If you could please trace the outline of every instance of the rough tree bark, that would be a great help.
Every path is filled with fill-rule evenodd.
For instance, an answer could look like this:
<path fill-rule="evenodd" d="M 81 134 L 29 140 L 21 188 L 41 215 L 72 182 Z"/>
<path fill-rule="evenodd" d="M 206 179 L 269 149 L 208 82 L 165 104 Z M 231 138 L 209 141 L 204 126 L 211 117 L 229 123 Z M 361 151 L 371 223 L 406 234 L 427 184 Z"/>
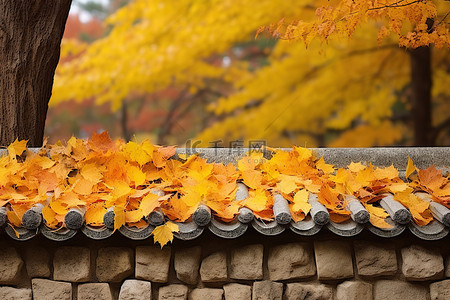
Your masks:
<path fill-rule="evenodd" d="M 17 138 L 30 140 L 28 146 L 42 146 L 45 120 L 52 89 L 54 73 L 60 56 L 60 45 L 65 25 L 72 0 L 0 0 L 0 145 L 8 145 Z"/>

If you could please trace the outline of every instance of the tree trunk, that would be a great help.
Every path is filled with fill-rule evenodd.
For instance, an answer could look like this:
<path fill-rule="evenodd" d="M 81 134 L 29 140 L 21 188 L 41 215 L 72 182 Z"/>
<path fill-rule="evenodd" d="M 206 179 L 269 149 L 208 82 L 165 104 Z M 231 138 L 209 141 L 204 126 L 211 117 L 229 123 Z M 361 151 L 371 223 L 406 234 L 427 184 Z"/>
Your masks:
<path fill-rule="evenodd" d="M 71 0 L 0 0 L 0 129 L 0 145 L 6 146 L 17 138 L 30 140 L 28 146 L 42 146 L 44 128 L 48 104 L 52 91 L 54 73 L 60 56 L 60 45 L 71 2 Z"/>
<path fill-rule="evenodd" d="M 433 142 L 432 143 L 431 105 L 431 89 L 432 85 L 431 64 L 431 51 L 430 47 L 418 47 L 420 48 L 410 50 L 411 66 L 412 103 L 412 117 L 414 129 L 414 144 L 417 146 L 432 146 Z"/>

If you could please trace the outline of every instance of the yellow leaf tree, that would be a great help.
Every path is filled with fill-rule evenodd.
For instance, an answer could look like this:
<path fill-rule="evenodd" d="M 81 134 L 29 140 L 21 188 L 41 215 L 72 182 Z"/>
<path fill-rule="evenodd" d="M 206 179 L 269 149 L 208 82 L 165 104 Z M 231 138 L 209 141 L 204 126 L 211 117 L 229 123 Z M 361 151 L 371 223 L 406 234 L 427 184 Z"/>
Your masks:
<path fill-rule="evenodd" d="M 119 10 L 106 21 L 113 28 L 106 37 L 88 46 L 65 41 L 62 53 L 76 57 L 58 67 L 52 101 L 55 105 L 69 99 L 80 101 L 94 97 L 99 104 L 109 102 L 113 110 L 117 110 L 125 99 L 138 94 L 152 94 L 168 87 L 174 87 L 191 95 L 181 100 L 185 102 L 194 101 L 198 95 L 207 92 L 213 95 L 208 111 L 217 122 L 207 126 L 199 136 L 206 146 L 212 140 L 259 139 L 264 138 L 279 146 L 298 144 L 310 146 L 365 146 L 415 142 L 418 146 L 445 142 L 442 137 L 449 122 L 450 108 L 448 97 L 449 35 L 445 17 L 450 5 L 444 1 L 366 1 L 303 1 L 243 0 L 238 5 L 233 1 L 202 1 L 182 0 L 170 2 L 136 0 Z M 237 56 L 227 65 L 211 62 L 211 56 L 240 51 L 241 43 L 250 41 L 257 33 L 265 31 L 279 39 L 264 57 L 264 63 L 254 66 Z M 228 83 L 234 88 L 218 96 L 211 88 L 216 81 Z M 285 40 L 303 40 L 299 43 Z M 274 43 L 264 40 L 262 44 Z M 274 22 L 267 27 L 260 26 Z"/>

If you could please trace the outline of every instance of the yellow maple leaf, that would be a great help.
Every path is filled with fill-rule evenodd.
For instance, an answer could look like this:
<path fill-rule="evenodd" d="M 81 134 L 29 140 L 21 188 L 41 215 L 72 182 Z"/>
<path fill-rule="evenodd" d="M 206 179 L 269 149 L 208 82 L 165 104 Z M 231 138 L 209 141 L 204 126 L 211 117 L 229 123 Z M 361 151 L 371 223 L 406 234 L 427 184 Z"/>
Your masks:
<path fill-rule="evenodd" d="M 80 173 L 84 178 L 85 179 L 92 182 L 94 184 L 98 183 L 102 178 L 103 176 L 98 166 L 97 167 L 95 163 L 90 163 L 82 166 Z"/>
<path fill-rule="evenodd" d="M 7 214 L 8 222 L 16 227 L 20 227 L 22 223 L 21 218 L 13 211 L 9 211 L 8 209 Z"/>
<path fill-rule="evenodd" d="M 369 212 L 370 216 L 369 222 L 376 227 L 381 228 L 391 228 L 394 227 L 385 221 L 385 220 L 389 215 L 384 209 L 380 207 L 376 207 L 370 204 L 364 204 L 365 208 Z"/>
<path fill-rule="evenodd" d="M 133 223 L 138 222 L 144 217 L 143 212 L 141 209 L 134 209 L 136 210 L 126 211 L 125 214 L 125 222 L 128 223 Z"/>
<path fill-rule="evenodd" d="M 127 174 L 129 178 L 133 183 L 134 181 L 135 186 L 138 186 L 144 184 L 146 177 L 146 175 L 142 172 L 140 168 L 136 167 L 137 166 L 128 165 L 127 168 Z"/>
<path fill-rule="evenodd" d="M 106 212 L 106 208 L 102 202 L 98 202 L 90 205 L 87 208 L 85 215 L 86 224 L 94 226 L 99 226 L 103 225 L 103 218 Z"/>
<path fill-rule="evenodd" d="M 141 209 L 144 216 L 146 216 L 150 214 L 154 209 L 160 205 L 159 198 L 159 196 L 155 194 L 151 193 L 148 194 L 142 198 L 139 208 Z"/>
<path fill-rule="evenodd" d="M 124 224 L 125 226 L 125 212 L 124 207 L 120 206 L 115 206 L 114 209 L 114 231 L 120 229 Z"/>
<path fill-rule="evenodd" d="M 246 171 L 242 171 L 242 177 L 244 184 L 253 189 L 256 189 L 260 187 L 261 186 L 261 182 L 263 177 L 260 171 L 254 170 L 244 170 Z"/>
<path fill-rule="evenodd" d="M 53 211 L 49 205 L 47 205 L 43 207 L 42 211 L 42 215 L 45 221 L 46 226 L 50 228 L 55 229 L 59 223 L 57 219 L 56 218 L 57 214 Z"/>
<path fill-rule="evenodd" d="M 256 212 L 264 211 L 267 207 L 268 201 L 269 200 L 267 196 L 266 191 L 263 189 L 258 189 L 254 191 L 249 191 L 249 196 L 245 201 L 245 206 Z"/>
<path fill-rule="evenodd" d="M 159 243 L 162 249 L 164 245 L 166 245 L 170 240 L 170 243 L 173 239 L 173 232 L 178 232 L 179 230 L 178 225 L 170 221 L 162 225 L 155 227 L 155 228 L 152 232 L 153 237 L 154 239 L 154 243 Z"/>
<path fill-rule="evenodd" d="M 9 155 L 10 159 L 15 159 L 17 155 L 18 156 L 22 155 L 22 154 L 27 148 L 27 140 L 22 140 L 20 141 L 17 139 L 7 147 L 8 153 L 8 157 Z"/>
<path fill-rule="evenodd" d="M 306 148 L 294 146 L 293 148 L 294 150 L 298 155 L 297 159 L 298 159 L 299 163 L 300 162 L 304 160 L 309 159 L 311 156 L 312 158 L 312 151 Z"/>
<path fill-rule="evenodd" d="M 297 186 L 298 178 L 294 176 L 282 175 L 279 176 L 280 182 L 277 183 L 277 189 L 283 193 L 285 194 L 289 194 L 293 192 L 297 189 Z"/>
<path fill-rule="evenodd" d="M 373 175 L 374 175 L 376 179 L 381 180 L 386 179 L 391 180 L 397 177 L 398 177 L 398 171 L 392 164 L 391 166 L 384 168 L 378 168 L 373 171 Z"/>
<path fill-rule="evenodd" d="M 352 172 L 357 173 L 362 170 L 366 168 L 366 166 L 365 166 L 360 162 L 354 163 L 356 162 L 351 162 L 349 166 L 348 165 L 348 169 Z"/>
<path fill-rule="evenodd" d="M 316 163 L 316 168 L 321 170 L 326 174 L 328 174 L 334 172 L 334 166 L 330 164 L 325 163 L 325 162 L 322 156 Z"/>
<path fill-rule="evenodd" d="M 306 216 L 312 207 L 308 202 L 309 193 L 306 189 L 302 189 L 297 192 L 294 196 L 292 205 L 292 209 L 295 213 L 296 212 L 302 211 Z"/>
<path fill-rule="evenodd" d="M 410 157 L 409 155 L 408 158 L 408 162 L 406 170 L 406 178 L 410 178 L 409 177 L 413 172 L 417 170 L 417 169 L 414 164 L 411 158 Z"/>

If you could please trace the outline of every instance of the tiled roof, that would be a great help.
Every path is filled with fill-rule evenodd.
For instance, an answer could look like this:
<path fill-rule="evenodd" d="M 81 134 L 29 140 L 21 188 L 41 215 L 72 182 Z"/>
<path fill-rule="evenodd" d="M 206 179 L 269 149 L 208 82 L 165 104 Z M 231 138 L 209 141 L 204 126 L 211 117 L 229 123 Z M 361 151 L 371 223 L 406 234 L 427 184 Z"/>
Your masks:
<path fill-rule="evenodd" d="M 214 219 L 209 208 L 201 204 L 194 214 L 191 222 L 179 223 L 179 232 L 175 234 L 176 238 L 183 240 L 190 240 L 200 236 L 207 229 L 219 237 L 230 239 L 244 235 L 250 226 L 263 235 L 270 236 L 278 235 L 288 230 L 302 236 L 311 236 L 325 230 L 344 237 L 355 236 L 364 230 L 368 230 L 375 235 L 388 238 L 397 236 L 408 230 L 420 238 L 426 240 L 438 240 L 444 238 L 449 233 L 450 225 L 450 210 L 444 206 L 434 201 L 426 194 L 422 193 L 420 197 L 430 202 L 430 206 L 434 219 L 430 224 L 423 226 L 418 226 L 412 220 L 408 209 L 388 195 L 380 201 L 381 206 L 390 214 L 386 221 L 393 226 L 388 229 L 377 228 L 369 223 L 369 214 L 361 203 L 349 195 L 347 208 L 351 213 L 351 219 L 343 223 L 336 223 L 332 221 L 326 208 L 318 202 L 315 194 L 310 194 L 309 201 L 312 207 L 310 213 L 304 220 L 297 222 L 292 221 L 287 200 L 280 195 L 275 195 L 274 212 L 275 220 L 270 222 L 264 222 L 254 218 L 252 211 L 247 208 L 241 208 L 237 219 L 230 223 L 224 223 L 219 220 Z M 388 166 L 392 164 L 404 174 L 408 156 L 414 160 L 417 167 L 425 168 L 433 164 L 444 172 L 448 172 L 450 163 L 450 148 L 381 148 L 359 149 L 354 148 L 338 149 L 328 148 L 324 149 L 313 149 L 317 156 L 324 156 L 325 161 L 339 167 L 347 165 L 352 161 L 370 162 L 376 166 Z M 111 209 L 106 213 L 104 218 L 105 228 L 95 228 L 84 224 L 82 215 L 75 209 L 70 210 L 65 217 L 66 228 L 58 230 L 49 229 L 41 222 L 42 218 L 38 208 L 34 210 L 30 210 L 24 215 L 28 220 L 23 220 L 24 226 L 29 228 L 14 228 L 6 224 L 6 208 L 0 208 L 0 226 L 5 233 L 13 239 L 26 241 L 40 234 L 51 240 L 60 241 L 68 240 L 80 231 L 90 238 L 97 240 L 108 238 L 113 234 L 114 222 L 114 213 Z M 140 229 L 124 226 L 117 231 L 132 240 L 141 240 L 149 238 L 154 228 L 164 222 L 164 215 L 157 210 L 147 217 L 148 226 Z M 249 149 L 208 148 L 210 149 L 194 149 L 211 162 L 234 162 L 246 153 Z M 240 183 L 236 196 L 236 200 L 244 199 L 249 195 L 246 186 Z M 178 149 L 178 153 L 185 153 L 187 149 Z"/>

